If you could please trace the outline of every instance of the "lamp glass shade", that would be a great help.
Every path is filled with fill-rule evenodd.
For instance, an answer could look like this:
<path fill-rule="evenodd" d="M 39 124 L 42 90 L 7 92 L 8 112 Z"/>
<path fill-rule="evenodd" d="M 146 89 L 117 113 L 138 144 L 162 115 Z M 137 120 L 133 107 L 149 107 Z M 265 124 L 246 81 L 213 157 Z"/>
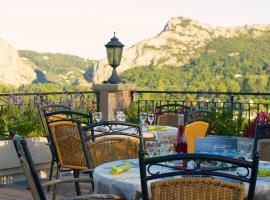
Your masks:
<path fill-rule="evenodd" d="M 108 47 L 106 48 L 108 63 L 113 67 L 119 66 L 121 61 L 122 55 L 123 47 L 117 46 L 113 47 Z"/>

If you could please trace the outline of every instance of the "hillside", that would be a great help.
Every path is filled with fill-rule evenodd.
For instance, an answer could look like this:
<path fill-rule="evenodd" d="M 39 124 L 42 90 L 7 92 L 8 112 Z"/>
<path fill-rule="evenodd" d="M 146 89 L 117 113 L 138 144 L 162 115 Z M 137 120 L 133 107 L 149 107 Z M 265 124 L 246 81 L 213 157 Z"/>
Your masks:
<path fill-rule="evenodd" d="M 143 69 L 136 69 L 139 71 L 146 69 L 145 67 L 150 66 L 158 68 L 157 70 L 162 73 L 166 72 L 169 67 L 180 67 L 184 66 L 190 62 L 190 60 L 198 59 L 205 54 L 205 50 L 210 44 L 214 45 L 216 40 L 224 39 L 223 42 L 230 42 L 230 39 L 236 38 L 241 40 L 243 39 L 243 44 L 236 43 L 240 45 L 245 45 L 244 43 L 250 41 L 244 41 L 244 37 L 248 40 L 256 39 L 270 31 L 270 25 L 250 25 L 242 27 L 229 28 L 213 27 L 185 17 L 176 17 L 178 18 L 173 18 L 167 23 L 162 31 L 157 35 L 151 38 L 141 41 L 124 51 L 121 64 L 117 69 L 119 73 L 132 69 L 134 73 L 134 67 L 143 67 Z M 99 83 L 106 79 L 110 76 L 112 68 L 108 65 L 106 59 L 102 59 L 96 67 L 94 67 L 94 72 L 93 81 Z M 232 53 L 235 52 L 234 47 L 238 49 L 238 46 L 231 43 L 232 47 Z M 122 75 L 125 76 L 126 72 Z"/>
<path fill-rule="evenodd" d="M 18 53 L 14 47 L 12 45 L 0 38 L 0 84 L 5 85 L 16 86 L 16 87 L 22 84 L 28 84 L 32 82 L 36 77 L 34 70 L 35 67 L 32 64 L 26 63 L 19 57 Z"/>
<path fill-rule="evenodd" d="M 188 63 L 180 67 L 173 65 L 164 65 L 158 68 L 154 65 L 133 68 L 122 73 L 121 77 L 131 82 L 136 82 L 139 88 L 148 89 L 182 90 L 192 90 L 196 91 L 200 90 L 221 91 L 263 92 L 270 91 L 270 31 L 267 31 L 255 37 L 251 34 L 239 34 L 239 36 L 226 38 L 221 36 L 208 43 L 202 50 L 200 55 L 196 58 L 190 59 Z"/>
<path fill-rule="evenodd" d="M 40 53 L 33 51 L 23 50 L 19 50 L 19 54 L 26 62 L 30 62 L 36 64 L 36 69 L 37 79 L 34 80 L 33 83 L 58 83 L 68 85 L 79 85 L 77 84 L 84 85 L 89 84 L 92 79 L 92 75 L 93 67 L 96 63 L 96 61 L 88 59 L 81 58 L 77 56 L 55 53 L 56 54 L 50 53 Z"/>

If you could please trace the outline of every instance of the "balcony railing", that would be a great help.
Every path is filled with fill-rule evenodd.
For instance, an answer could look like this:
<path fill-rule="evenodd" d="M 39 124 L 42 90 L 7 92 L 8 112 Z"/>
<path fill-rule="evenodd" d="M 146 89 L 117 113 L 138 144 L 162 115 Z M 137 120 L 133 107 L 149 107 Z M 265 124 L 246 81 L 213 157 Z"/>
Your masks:
<path fill-rule="evenodd" d="M 259 112 L 269 112 L 270 106 L 270 93 L 265 93 L 223 92 L 196 91 L 132 91 L 132 105 L 137 108 L 138 116 L 141 111 L 145 112 L 154 111 L 156 106 L 164 104 L 174 103 L 178 103 L 189 106 L 199 109 L 205 109 L 215 111 L 219 111 L 231 109 L 237 117 L 245 118 L 249 125 Z"/>

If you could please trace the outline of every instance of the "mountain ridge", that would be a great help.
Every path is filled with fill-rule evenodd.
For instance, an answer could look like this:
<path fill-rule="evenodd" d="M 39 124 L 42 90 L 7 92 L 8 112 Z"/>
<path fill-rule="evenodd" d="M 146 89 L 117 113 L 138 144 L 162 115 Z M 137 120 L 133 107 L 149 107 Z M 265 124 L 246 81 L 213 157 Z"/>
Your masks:
<path fill-rule="evenodd" d="M 189 60 L 199 57 L 207 43 L 218 37 L 223 37 L 227 38 L 236 37 L 242 35 L 249 35 L 252 37 L 257 37 L 270 30 L 270 25 L 260 25 L 256 24 L 252 25 L 248 25 L 230 28 L 226 27 L 213 27 L 207 24 L 204 24 L 186 17 L 177 17 L 175 18 L 171 18 L 160 33 L 153 37 L 141 41 L 124 50 L 122 58 L 121 65 L 117 68 L 117 72 L 120 73 L 137 66 L 148 66 L 152 65 L 159 66 L 163 65 L 180 66 L 187 64 Z M 99 60 L 99 64 L 94 67 L 93 83 L 100 83 L 109 77 L 112 69 L 108 64 L 106 58 Z"/>

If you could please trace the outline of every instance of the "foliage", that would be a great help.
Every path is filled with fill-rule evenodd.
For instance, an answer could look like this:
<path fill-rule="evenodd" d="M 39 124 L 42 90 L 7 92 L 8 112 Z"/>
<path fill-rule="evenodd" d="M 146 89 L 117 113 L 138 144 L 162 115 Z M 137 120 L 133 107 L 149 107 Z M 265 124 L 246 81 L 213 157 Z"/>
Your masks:
<path fill-rule="evenodd" d="M 128 122 L 135 123 L 139 123 L 138 114 L 138 107 L 133 104 L 129 107 L 124 108 L 124 112 L 126 116 L 126 121 Z"/>
<path fill-rule="evenodd" d="M 250 122 L 250 124 L 247 123 L 244 128 L 244 136 L 253 138 L 255 135 L 256 124 L 262 124 L 260 125 L 270 124 L 270 115 L 266 112 L 262 112 L 258 113 L 255 119 Z"/>
<path fill-rule="evenodd" d="M 253 37 L 250 35 L 241 35 L 237 37 L 228 38 L 220 37 L 207 44 L 199 57 L 195 59 L 191 59 L 189 63 L 183 66 L 165 66 L 161 67 L 153 66 L 136 67 L 126 71 L 121 74 L 121 77 L 129 82 L 133 82 L 137 84 L 139 89 L 165 90 L 192 91 L 212 91 L 257 92 L 270 91 L 270 33 L 268 32 L 258 37 Z"/>
<path fill-rule="evenodd" d="M 211 126 L 211 133 L 216 135 L 235 136 L 242 136 L 242 132 L 245 119 L 239 114 L 228 108 L 223 110 L 218 110 L 214 111 Z"/>
<path fill-rule="evenodd" d="M 61 83 L 67 85 L 71 85 L 77 82 L 79 79 L 84 77 L 87 71 L 87 78 L 91 77 L 92 69 L 96 62 L 96 61 L 83 58 L 76 56 L 64 54 L 54 53 L 56 54 L 50 53 L 40 53 L 32 51 L 24 50 L 19 50 L 19 56 L 27 58 L 30 62 L 34 63 L 37 67 L 36 73 L 38 78 L 33 83 L 39 83 L 56 82 Z"/>
<path fill-rule="evenodd" d="M 27 108 L 23 108 L 20 106 L 5 106 L 1 108 L 0 123 L 0 132 L 3 133 L 10 132 L 8 131 L 14 130 L 20 133 L 21 135 L 29 137 L 37 136 L 41 136 L 43 135 L 42 130 L 42 126 L 40 122 L 40 119 L 38 114 L 37 109 Z"/>

